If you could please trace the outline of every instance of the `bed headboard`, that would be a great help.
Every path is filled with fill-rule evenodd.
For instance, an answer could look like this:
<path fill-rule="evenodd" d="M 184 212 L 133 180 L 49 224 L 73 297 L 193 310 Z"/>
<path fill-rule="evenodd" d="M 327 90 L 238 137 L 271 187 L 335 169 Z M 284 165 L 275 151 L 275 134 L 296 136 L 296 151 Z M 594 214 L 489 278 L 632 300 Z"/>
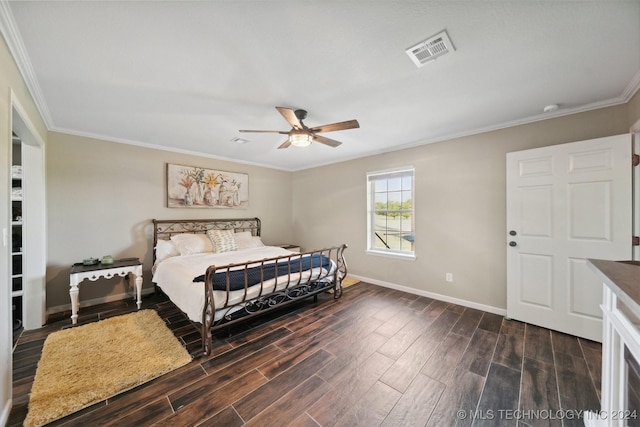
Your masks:
<path fill-rule="evenodd" d="M 240 218 L 238 219 L 190 219 L 168 220 L 161 220 L 153 219 L 154 233 L 153 248 L 155 248 L 159 240 L 166 240 L 170 239 L 172 235 L 184 233 L 200 233 L 204 234 L 211 230 L 226 230 L 231 229 L 237 232 L 250 231 L 253 236 L 261 236 L 261 223 L 259 218 Z M 154 262 L 155 260 L 155 249 L 154 251 Z"/>

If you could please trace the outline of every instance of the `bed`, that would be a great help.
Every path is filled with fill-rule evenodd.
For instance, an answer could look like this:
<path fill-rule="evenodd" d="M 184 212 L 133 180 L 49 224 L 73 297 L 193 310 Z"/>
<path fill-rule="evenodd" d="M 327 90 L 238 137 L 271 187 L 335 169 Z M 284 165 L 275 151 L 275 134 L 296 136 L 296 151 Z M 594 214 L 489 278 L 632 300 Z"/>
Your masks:
<path fill-rule="evenodd" d="M 236 219 L 172 220 L 153 220 L 153 282 L 194 323 L 198 325 L 202 336 L 203 353 L 210 355 L 212 347 L 212 332 L 227 326 L 310 297 L 316 299 L 319 293 L 331 291 L 336 300 L 342 296 L 342 281 L 348 272 L 344 255 L 346 244 L 312 251 L 296 253 L 277 246 L 265 246 L 261 240 L 261 223 L 259 218 Z"/>

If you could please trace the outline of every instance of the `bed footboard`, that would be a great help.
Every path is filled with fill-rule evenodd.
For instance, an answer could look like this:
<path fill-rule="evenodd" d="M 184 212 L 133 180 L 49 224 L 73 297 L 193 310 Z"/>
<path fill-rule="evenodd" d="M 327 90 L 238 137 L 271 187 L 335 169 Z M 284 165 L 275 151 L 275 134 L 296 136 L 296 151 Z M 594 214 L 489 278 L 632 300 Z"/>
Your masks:
<path fill-rule="evenodd" d="M 205 304 L 203 309 L 201 330 L 203 350 L 207 356 L 211 353 L 213 331 L 301 300 L 310 297 L 316 298 L 319 293 L 333 290 L 334 300 L 342 297 L 342 280 L 347 276 L 347 265 L 343 254 L 348 245 L 344 245 L 244 263 L 221 266 L 209 266 L 204 277 L 205 285 Z M 238 292 L 242 293 L 240 298 L 232 296 Z"/>

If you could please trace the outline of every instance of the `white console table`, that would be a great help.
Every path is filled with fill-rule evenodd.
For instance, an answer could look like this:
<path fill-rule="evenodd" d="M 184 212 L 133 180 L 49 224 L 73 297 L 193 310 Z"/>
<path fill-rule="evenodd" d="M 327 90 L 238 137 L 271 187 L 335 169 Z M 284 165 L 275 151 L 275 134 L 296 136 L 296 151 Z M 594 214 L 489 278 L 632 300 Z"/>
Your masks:
<path fill-rule="evenodd" d="M 138 258 L 129 258 L 125 259 L 115 260 L 113 264 L 107 264 L 85 265 L 81 263 L 72 265 L 70 276 L 70 294 L 72 309 L 71 319 L 73 324 L 77 323 L 79 303 L 79 285 L 85 280 L 95 281 L 102 277 L 109 279 L 115 276 L 119 276 L 123 277 L 129 274 L 136 288 L 136 300 L 138 309 L 141 309 L 142 271 L 142 264 Z"/>
<path fill-rule="evenodd" d="M 611 261 L 590 259 L 587 264 L 596 273 L 603 283 L 603 325 L 601 403 L 601 411 L 597 413 L 585 413 L 584 422 L 587 427 L 620 427 L 640 425 L 640 405 L 637 385 L 640 380 L 640 374 L 637 370 L 640 362 L 640 261 Z"/>

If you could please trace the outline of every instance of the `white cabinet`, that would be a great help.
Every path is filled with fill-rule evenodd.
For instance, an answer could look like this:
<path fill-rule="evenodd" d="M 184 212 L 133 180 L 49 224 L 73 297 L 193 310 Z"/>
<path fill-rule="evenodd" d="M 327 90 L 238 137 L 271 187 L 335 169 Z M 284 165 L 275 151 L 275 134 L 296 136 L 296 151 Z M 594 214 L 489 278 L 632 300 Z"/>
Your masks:
<path fill-rule="evenodd" d="M 640 425 L 640 287 L 640 261 L 619 262 L 589 259 L 589 265 L 603 282 L 603 301 L 602 306 L 603 316 L 602 369 L 601 400 L 601 410 L 597 413 L 585 413 L 585 427 L 620 427 Z"/>

